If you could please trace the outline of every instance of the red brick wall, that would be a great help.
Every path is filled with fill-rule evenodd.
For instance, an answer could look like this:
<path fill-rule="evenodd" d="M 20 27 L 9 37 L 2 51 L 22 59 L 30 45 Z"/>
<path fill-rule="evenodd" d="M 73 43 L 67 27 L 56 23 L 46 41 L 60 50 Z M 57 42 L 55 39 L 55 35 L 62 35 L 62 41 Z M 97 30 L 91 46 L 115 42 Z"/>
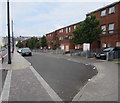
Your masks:
<path fill-rule="evenodd" d="M 53 46 L 53 43 L 56 39 L 56 31 L 54 32 L 52 32 L 48 34 L 46 34 L 46 38 L 48 45 L 48 49 L 53 49 L 52 48 Z M 50 47 L 51 48 L 49 48 L 49 47 Z"/>
<path fill-rule="evenodd" d="M 119 3 L 111 5 L 105 8 L 103 8 L 88 15 L 94 14 L 92 15 L 96 15 L 96 19 L 100 21 L 100 23 L 99 27 L 102 27 L 100 26 L 105 24 L 106 26 L 106 34 L 100 34 L 103 36 L 100 41 L 100 45 L 100 48 L 104 48 L 102 46 L 103 43 L 110 44 L 111 48 L 112 47 L 116 46 L 116 41 L 120 41 L 120 36 L 118 34 L 118 29 L 120 29 L 120 1 Z M 115 33 L 111 34 L 108 33 L 108 25 L 111 23 L 115 23 L 115 28 L 114 26 L 115 30 Z M 115 13 L 111 14 L 108 14 L 108 11 L 110 7 L 112 7 L 115 6 Z M 92 48 L 94 49 L 98 48 L 99 47 L 99 45 L 99 44 L 94 44 L 96 43 L 95 42 L 92 44 Z M 106 10 L 106 16 L 101 17 L 100 15 L 102 10 Z M 98 47 L 96 46 L 98 45 L 98 46 Z"/>

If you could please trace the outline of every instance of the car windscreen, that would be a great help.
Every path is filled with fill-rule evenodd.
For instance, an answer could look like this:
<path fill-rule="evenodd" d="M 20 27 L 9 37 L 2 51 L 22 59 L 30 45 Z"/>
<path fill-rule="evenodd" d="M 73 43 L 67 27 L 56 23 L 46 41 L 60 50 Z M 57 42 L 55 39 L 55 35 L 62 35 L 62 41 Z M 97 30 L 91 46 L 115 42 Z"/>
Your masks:
<path fill-rule="evenodd" d="M 108 49 L 104 49 L 103 52 L 108 52 L 113 50 L 115 48 L 106 48 Z"/>
<path fill-rule="evenodd" d="M 32 51 L 28 48 L 25 48 L 21 50 L 24 52 L 30 52 Z"/>

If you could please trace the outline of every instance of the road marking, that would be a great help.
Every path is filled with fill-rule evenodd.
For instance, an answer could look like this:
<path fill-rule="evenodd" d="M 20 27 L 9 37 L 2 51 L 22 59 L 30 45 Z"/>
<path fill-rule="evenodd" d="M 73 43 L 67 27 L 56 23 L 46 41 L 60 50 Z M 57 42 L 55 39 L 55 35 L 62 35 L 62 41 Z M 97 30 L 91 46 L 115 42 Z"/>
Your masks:
<path fill-rule="evenodd" d="M 33 73 L 42 85 L 45 89 L 52 99 L 54 101 L 62 101 L 62 100 L 57 94 L 47 83 L 40 75 L 31 65 L 30 68 Z"/>
<path fill-rule="evenodd" d="M 2 57 L 5 57 L 9 54 L 6 54 Z"/>
<path fill-rule="evenodd" d="M 0 103 L 3 101 L 8 101 L 9 97 L 10 87 L 11 82 L 12 70 L 11 70 L 9 71 L 8 71 L 4 84 L 4 85 L 1 95 L 0 99 Z"/>

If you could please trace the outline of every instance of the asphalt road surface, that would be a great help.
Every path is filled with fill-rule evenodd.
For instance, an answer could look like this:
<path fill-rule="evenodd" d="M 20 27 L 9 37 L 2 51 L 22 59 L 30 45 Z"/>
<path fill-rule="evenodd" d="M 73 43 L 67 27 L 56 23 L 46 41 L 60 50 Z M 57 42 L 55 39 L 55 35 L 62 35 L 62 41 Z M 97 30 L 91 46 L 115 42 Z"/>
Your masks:
<path fill-rule="evenodd" d="M 60 58 L 57 56 L 50 56 L 39 53 L 33 53 L 33 56 L 29 57 L 26 56 L 25 58 L 30 62 L 32 63 L 32 65 L 36 70 L 44 79 L 51 87 L 61 98 L 64 101 L 71 101 L 75 95 L 79 92 L 82 87 L 87 83 L 88 79 L 92 78 L 93 76 L 97 74 L 97 70 L 92 68 L 94 68 L 94 66 L 82 64 L 83 63 L 79 63 L 68 60 L 65 58 Z"/>

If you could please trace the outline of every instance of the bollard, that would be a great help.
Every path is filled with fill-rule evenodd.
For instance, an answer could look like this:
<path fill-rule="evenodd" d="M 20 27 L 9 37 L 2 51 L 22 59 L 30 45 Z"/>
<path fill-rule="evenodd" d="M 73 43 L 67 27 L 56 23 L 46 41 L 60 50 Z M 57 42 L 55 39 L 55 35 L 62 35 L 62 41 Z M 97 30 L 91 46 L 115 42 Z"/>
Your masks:
<path fill-rule="evenodd" d="M 72 56 L 72 50 L 70 50 L 70 56 Z"/>
<path fill-rule="evenodd" d="M 106 60 L 109 61 L 109 52 L 107 52 L 106 55 Z"/>

